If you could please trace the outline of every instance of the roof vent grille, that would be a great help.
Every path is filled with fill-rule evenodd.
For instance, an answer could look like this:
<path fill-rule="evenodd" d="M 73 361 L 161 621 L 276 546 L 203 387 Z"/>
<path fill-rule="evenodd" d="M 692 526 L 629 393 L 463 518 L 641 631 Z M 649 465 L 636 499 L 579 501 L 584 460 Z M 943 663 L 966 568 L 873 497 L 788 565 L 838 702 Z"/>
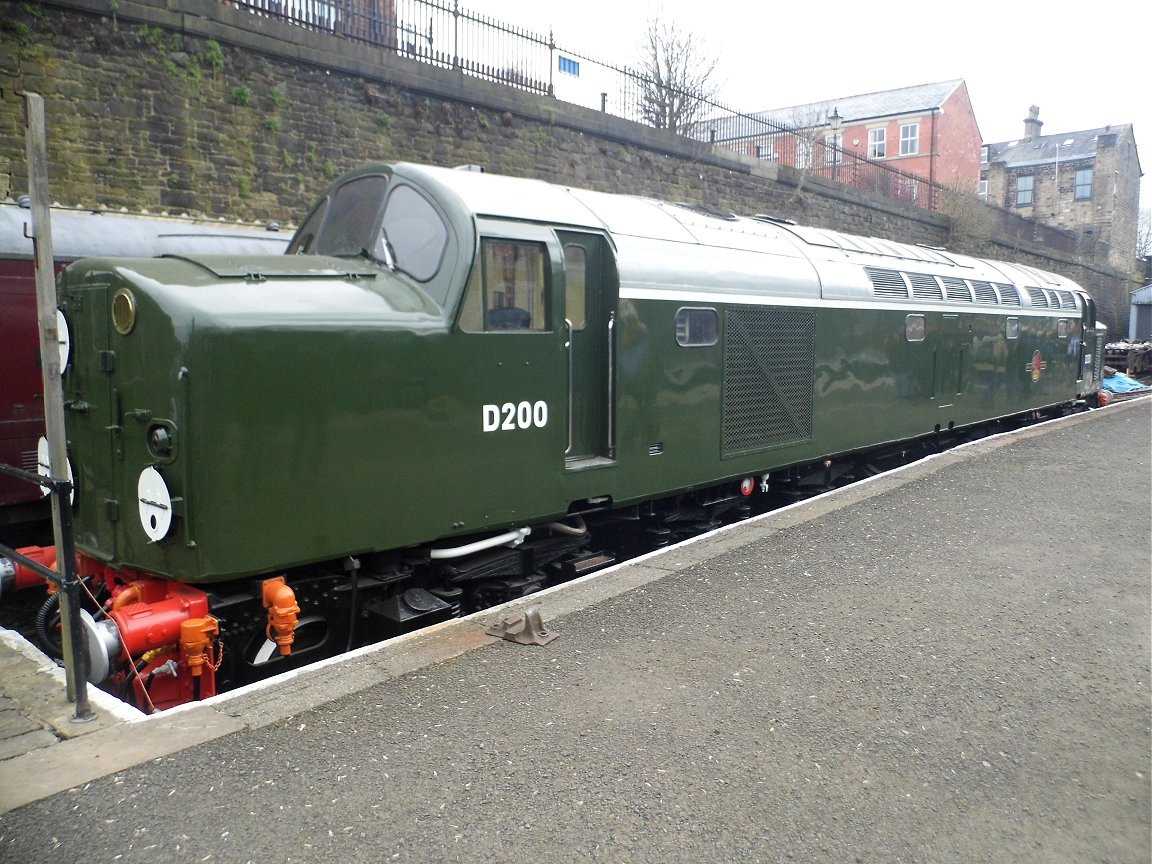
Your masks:
<path fill-rule="evenodd" d="M 995 286 L 999 291 L 1001 305 L 1021 306 L 1021 300 L 1017 289 L 1013 285 L 1001 283 L 996 283 Z"/>
<path fill-rule="evenodd" d="M 872 283 L 875 296 L 891 298 L 908 298 L 909 294 L 908 288 L 900 272 L 896 271 L 871 267 L 864 268 Z"/>
<path fill-rule="evenodd" d="M 997 304 L 998 300 L 996 292 L 991 283 L 984 281 L 973 280 L 969 282 L 974 292 L 976 302 L 981 303 Z"/>
<path fill-rule="evenodd" d="M 940 277 L 943 283 L 945 288 L 947 300 L 954 302 L 972 302 L 972 293 L 966 281 L 955 277 Z"/>
<path fill-rule="evenodd" d="M 926 274 L 908 273 L 906 276 L 912 287 L 913 298 L 927 300 L 943 300 L 943 293 L 940 284 L 934 276 Z"/>

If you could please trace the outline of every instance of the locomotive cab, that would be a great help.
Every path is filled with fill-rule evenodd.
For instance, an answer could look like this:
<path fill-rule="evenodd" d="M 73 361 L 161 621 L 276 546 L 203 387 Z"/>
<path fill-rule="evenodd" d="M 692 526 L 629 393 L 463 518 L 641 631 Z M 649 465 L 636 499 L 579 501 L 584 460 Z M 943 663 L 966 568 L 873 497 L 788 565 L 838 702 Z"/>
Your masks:
<path fill-rule="evenodd" d="M 444 312 L 446 324 L 461 336 L 460 352 L 479 358 L 487 376 L 473 383 L 480 393 L 494 377 L 495 389 L 480 410 L 485 434 L 548 427 L 562 430 L 562 456 L 568 469 L 605 465 L 614 457 L 611 393 L 618 280 L 612 245 L 600 221 L 566 194 L 547 184 L 506 178 L 495 192 L 490 177 L 471 182 L 467 172 L 398 165 L 371 167 L 351 174 L 315 207 L 290 244 L 289 254 L 321 254 L 363 258 L 413 280 Z M 555 367 L 558 353 L 566 371 L 563 381 L 537 371 Z M 493 375 L 486 362 L 493 357 L 499 372 Z M 528 211 L 514 220 L 498 214 Z M 555 442 L 548 445 L 555 462 Z"/>

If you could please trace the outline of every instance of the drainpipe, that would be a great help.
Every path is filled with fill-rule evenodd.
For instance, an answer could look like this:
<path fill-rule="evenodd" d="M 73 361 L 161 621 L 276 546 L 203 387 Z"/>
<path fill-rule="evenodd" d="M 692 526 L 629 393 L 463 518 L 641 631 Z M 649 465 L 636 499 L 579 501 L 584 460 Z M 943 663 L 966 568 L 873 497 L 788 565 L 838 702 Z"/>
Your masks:
<path fill-rule="evenodd" d="M 932 134 L 930 164 L 930 183 L 934 189 L 936 183 L 937 149 L 938 135 L 937 131 L 938 115 L 939 110 L 937 106 L 932 108 Z"/>

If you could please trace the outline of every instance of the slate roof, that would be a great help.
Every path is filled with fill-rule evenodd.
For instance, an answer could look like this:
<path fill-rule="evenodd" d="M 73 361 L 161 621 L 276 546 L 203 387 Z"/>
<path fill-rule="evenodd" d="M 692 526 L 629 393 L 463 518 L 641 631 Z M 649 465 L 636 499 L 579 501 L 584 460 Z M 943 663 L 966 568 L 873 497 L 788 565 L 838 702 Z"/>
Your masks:
<path fill-rule="evenodd" d="M 1130 123 L 1093 129 L 1039 136 L 1031 141 L 1021 139 L 1005 142 L 988 144 L 988 163 L 1003 162 L 1008 169 L 1054 163 L 1058 157 L 1061 162 L 1096 157 L 1098 136 L 1109 135 L 1122 136 L 1130 127 Z"/>
<path fill-rule="evenodd" d="M 965 83 L 963 78 L 865 94 L 847 96 L 798 105 L 770 109 L 739 117 L 726 116 L 696 122 L 701 129 L 715 129 L 719 140 L 748 134 L 748 117 L 766 121 L 774 126 L 795 129 L 813 128 L 826 125 L 828 116 L 837 110 L 844 124 L 855 124 L 886 117 L 926 111 L 941 107 L 948 98 Z"/>

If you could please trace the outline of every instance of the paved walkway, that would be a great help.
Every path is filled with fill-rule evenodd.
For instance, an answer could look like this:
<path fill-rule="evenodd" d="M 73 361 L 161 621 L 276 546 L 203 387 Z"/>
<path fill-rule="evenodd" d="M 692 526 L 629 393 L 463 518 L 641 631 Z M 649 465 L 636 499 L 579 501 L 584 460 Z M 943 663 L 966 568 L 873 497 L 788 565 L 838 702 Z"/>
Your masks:
<path fill-rule="evenodd" d="M 506 861 L 780 861 L 1147 862 L 1151 857 L 1149 661 L 1152 565 L 1152 401 L 1143 399 L 987 440 L 533 598 L 558 639 L 542 649 L 485 637 L 484 628 L 515 610 L 449 623 L 284 679 L 144 720 L 119 719 L 100 706 L 102 728 L 0 761 L 0 861 Z M 50 727 L 11 687 L 5 672 L 0 689 L 16 702 L 9 751 L 48 740 L 16 715 Z"/>

